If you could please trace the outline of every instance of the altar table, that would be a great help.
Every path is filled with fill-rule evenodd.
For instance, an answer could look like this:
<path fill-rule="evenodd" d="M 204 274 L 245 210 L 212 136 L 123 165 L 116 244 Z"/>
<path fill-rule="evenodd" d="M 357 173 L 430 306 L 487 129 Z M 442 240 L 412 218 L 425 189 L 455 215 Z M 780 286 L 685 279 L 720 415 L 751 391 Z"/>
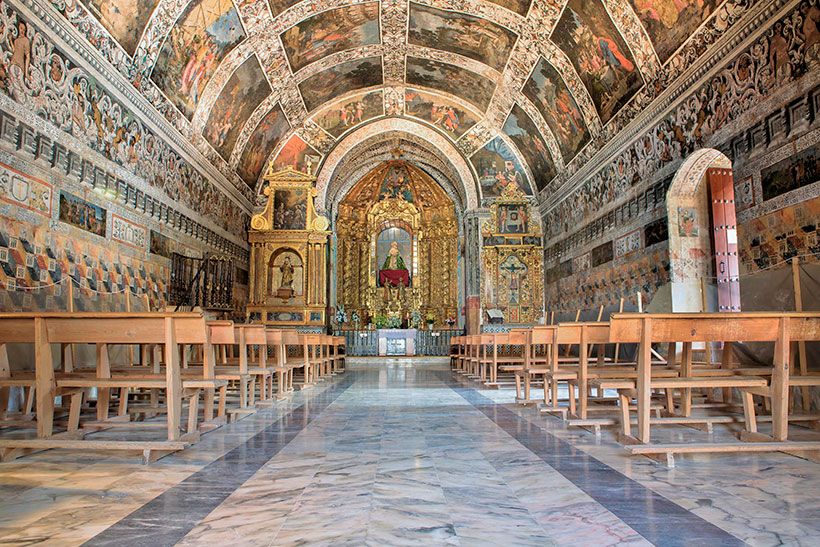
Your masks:
<path fill-rule="evenodd" d="M 411 356 L 415 355 L 415 349 L 416 329 L 380 329 L 377 331 L 378 337 L 378 354 L 381 356 L 397 355 L 406 356 Z"/>

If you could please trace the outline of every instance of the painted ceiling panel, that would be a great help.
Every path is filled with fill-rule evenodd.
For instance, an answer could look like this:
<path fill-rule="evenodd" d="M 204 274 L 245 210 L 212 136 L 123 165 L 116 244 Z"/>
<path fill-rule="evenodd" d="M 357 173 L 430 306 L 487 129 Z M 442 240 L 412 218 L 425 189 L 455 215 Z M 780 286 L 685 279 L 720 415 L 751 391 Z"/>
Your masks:
<path fill-rule="evenodd" d="M 544 188 L 557 175 L 554 163 L 551 157 L 547 146 L 533 121 L 522 108 L 515 104 L 503 127 L 503 133 L 512 140 L 529 166 L 533 176 L 535 184 L 539 191 Z"/>
<path fill-rule="evenodd" d="M 122 46 L 128 54 L 133 56 L 143 33 L 159 0 L 121 0 L 116 2 L 104 0 L 82 0 L 89 10 Z"/>
<path fill-rule="evenodd" d="M 189 5 L 165 40 L 151 75 L 152 79 L 179 110 L 190 120 L 193 116 L 205 87 L 226 55 L 246 37 L 238 13 L 230 0 L 199 0 Z"/>
<path fill-rule="evenodd" d="M 254 187 L 264 168 L 266 161 L 272 150 L 276 149 L 281 140 L 291 128 L 280 105 L 276 104 L 262 120 L 257 127 L 244 148 L 238 168 L 239 174 L 249 186 Z"/>
<path fill-rule="evenodd" d="M 203 134 L 207 140 L 222 157 L 228 162 L 238 136 L 247 120 L 256 108 L 272 91 L 256 56 L 251 56 L 235 71 L 222 90 L 214 105 L 204 129 Z"/>
<path fill-rule="evenodd" d="M 281 39 L 292 70 L 295 73 L 309 64 L 334 53 L 361 46 L 380 43 L 379 18 L 379 2 L 370 2 L 363 4 L 356 4 L 323 12 L 299 23 L 281 34 Z"/>
<path fill-rule="evenodd" d="M 457 102 L 442 96 L 418 90 L 407 88 L 405 92 L 405 110 L 406 114 L 423 120 L 437 127 L 456 140 L 478 122 L 478 116 L 472 113 Z"/>
<path fill-rule="evenodd" d="M 410 2 L 408 42 L 413 44 L 460 54 L 486 64 L 499 71 L 503 71 L 517 37 L 515 33 L 485 19 L 457 12 L 443 10 Z"/>
<path fill-rule="evenodd" d="M 270 156 L 298 163 L 322 158 L 367 121 L 399 123 L 385 118 L 404 117 L 423 121 L 431 132 L 445 136 L 471 161 L 481 180 L 482 194 L 491 197 L 510 181 L 550 193 L 578 170 L 649 105 L 652 100 L 761 0 L 543 0 L 405 0 L 401 2 L 330 0 L 78 0 L 52 3 L 68 22 L 146 97 L 159 114 L 241 192 L 257 179 Z"/>
<path fill-rule="evenodd" d="M 537 64 L 532 74 L 525 84 L 523 93 L 537 108 L 557 140 L 565 163 L 569 163 L 590 140 L 590 133 L 579 107 L 560 74 L 542 57 Z"/>
<path fill-rule="evenodd" d="M 307 111 L 311 112 L 321 106 L 345 94 L 355 90 L 381 85 L 383 81 L 381 57 L 371 57 L 370 58 L 358 59 L 341 63 L 331 68 L 318 73 L 301 82 L 299 86 Z"/>
<path fill-rule="evenodd" d="M 637 68 L 635 59 L 613 22 L 601 0 L 570 0 L 552 35 L 552 39 L 569 57 L 588 90 L 604 123 L 610 120 L 643 85 L 643 80 Z"/>
<path fill-rule="evenodd" d="M 715 10 L 722 0 L 629 0 L 632 7 L 647 31 L 661 62 L 666 62 L 672 55 L 697 29 Z"/>
<path fill-rule="evenodd" d="M 514 153 L 511 148 L 501 137 L 497 136 L 477 151 L 469 160 L 478 174 L 482 197 L 487 198 L 499 197 L 508 185 L 515 184 L 528 195 L 532 195 L 532 191 L 528 176 L 520 160 Z"/>
<path fill-rule="evenodd" d="M 408 57 L 406 63 L 406 80 L 409 84 L 433 88 L 465 99 L 477 107 L 482 111 L 486 110 L 492 98 L 496 84 L 488 79 L 471 71 L 449 63 L 414 57 Z"/>
<path fill-rule="evenodd" d="M 341 100 L 318 113 L 313 119 L 323 129 L 335 137 L 339 137 L 349 130 L 373 118 L 384 115 L 384 107 L 383 94 L 382 90 L 378 90 L 355 95 Z"/>

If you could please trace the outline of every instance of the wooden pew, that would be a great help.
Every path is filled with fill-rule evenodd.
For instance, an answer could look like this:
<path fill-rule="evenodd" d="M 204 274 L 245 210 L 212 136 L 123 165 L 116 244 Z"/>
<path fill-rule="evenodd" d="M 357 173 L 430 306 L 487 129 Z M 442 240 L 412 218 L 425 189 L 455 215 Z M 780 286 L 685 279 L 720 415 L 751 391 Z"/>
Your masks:
<path fill-rule="evenodd" d="M 0 450 L 4 459 L 14 458 L 26 451 L 61 447 L 100 450 L 142 450 L 146 460 L 151 460 L 159 455 L 181 449 L 200 438 L 197 428 L 198 402 L 202 385 L 195 380 L 187 385 L 183 382 L 179 364 L 178 337 L 184 338 L 192 331 L 205 328 L 200 314 L 124 313 L 24 313 L 20 314 L 0 314 L 0 339 L 5 343 L 30 343 L 35 347 L 34 383 L 37 426 L 37 439 L 1 439 Z M 133 441 L 81 440 L 89 432 L 78 429 L 79 413 L 83 390 L 98 388 L 97 421 L 106 421 L 110 389 L 162 389 L 165 393 L 167 441 Z M 108 354 L 109 345 L 162 344 L 165 357 L 165 373 L 161 375 L 139 372 L 113 374 Z M 97 349 L 93 373 L 82 372 L 76 365 L 70 372 L 54 371 L 53 345 L 94 344 Z M 67 433 L 54 434 L 54 398 L 59 395 L 68 395 L 72 398 Z M 183 433 L 181 427 L 182 401 L 186 398 L 190 401 L 187 433 Z"/>
<path fill-rule="evenodd" d="M 332 373 L 335 374 L 345 373 L 346 353 L 346 340 L 344 336 L 335 336 L 331 338 L 331 348 L 332 352 L 331 356 L 332 362 Z"/>
<path fill-rule="evenodd" d="M 303 382 L 299 389 L 307 389 L 311 387 L 316 383 L 313 380 L 314 375 L 311 354 L 307 341 L 306 335 L 302 334 L 295 330 L 287 329 L 282 329 L 282 339 L 285 349 L 284 354 L 285 358 L 284 362 L 286 367 L 290 368 L 290 374 L 293 375 L 295 370 L 301 368 L 303 371 Z M 291 377 L 291 389 L 293 389 L 294 381 Z"/>
<path fill-rule="evenodd" d="M 788 443 L 788 417 L 790 380 L 789 371 L 791 342 L 820 340 L 820 313 L 710 313 L 704 314 L 614 314 L 611 321 L 610 342 L 639 343 L 637 370 L 638 374 L 634 384 L 637 403 L 637 434 L 628 441 L 640 446 L 629 448 L 630 452 L 664 457 L 669 465 L 674 463 L 673 454 L 682 450 L 679 445 L 650 445 L 650 432 L 649 399 L 653 388 L 667 388 L 685 390 L 700 388 L 735 388 L 742 392 L 746 430 L 740 438 L 747 441 L 767 441 L 756 448 L 742 450 L 799 452 L 820 451 L 820 443 Z M 653 343 L 738 342 L 775 342 L 775 352 L 770 385 L 764 376 L 731 376 L 697 377 L 693 375 L 689 363 L 684 362 L 679 378 L 655 380 L 651 378 L 651 347 Z M 755 411 L 752 395 L 762 395 L 772 398 L 772 436 L 757 433 Z M 687 446 L 686 453 L 736 451 L 737 444 L 708 443 Z M 819 376 L 801 376 L 801 382 L 820 382 Z"/>

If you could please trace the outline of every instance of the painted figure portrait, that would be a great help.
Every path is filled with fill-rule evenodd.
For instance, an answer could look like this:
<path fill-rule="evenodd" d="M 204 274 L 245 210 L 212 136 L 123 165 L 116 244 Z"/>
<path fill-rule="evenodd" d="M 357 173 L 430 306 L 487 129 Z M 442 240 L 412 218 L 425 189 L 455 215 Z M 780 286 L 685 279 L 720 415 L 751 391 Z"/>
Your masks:
<path fill-rule="evenodd" d="M 525 204 L 499 204 L 498 209 L 498 233 L 503 234 L 524 234 L 529 232 L 528 206 Z"/>
<path fill-rule="evenodd" d="M 695 237 L 699 235 L 699 230 L 697 216 L 697 209 L 692 207 L 678 207 L 679 236 L 684 237 Z"/>
<path fill-rule="evenodd" d="M 191 119 L 201 98 L 203 91 L 219 65 L 228 53 L 246 37 L 237 12 L 231 0 L 198 0 L 189 5 L 171 30 L 163 45 L 152 73 L 151 78 L 172 102 L 187 118 Z"/>
<path fill-rule="evenodd" d="M 612 21 L 601 0 L 570 0 L 561 17 L 552 35 L 552 39 L 568 56 L 588 90 L 603 122 L 608 122 L 643 85 L 643 80 L 636 66 L 634 57 Z"/>
<path fill-rule="evenodd" d="M 529 10 L 532 0 L 488 0 L 493 4 L 503 7 L 522 16 L 526 16 Z"/>
<path fill-rule="evenodd" d="M 277 171 L 290 167 L 298 171 L 312 174 L 316 169 L 321 159 L 321 155 L 297 135 L 293 135 L 278 153 L 274 161 L 274 170 Z"/>
<path fill-rule="evenodd" d="M 548 148 L 536 126 L 529 116 L 516 104 L 513 108 L 503 127 L 503 131 L 513 142 L 523 156 L 531 171 L 537 188 L 540 192 L 555 177 L 557 173 Z"/>
<path fill-rule="evenodd" d="M 150 230 L 149 243 L 149 252 L 167 258 L 171 258 L 172 248 L 172 240 L 168 237 L 154 230 Z"/>
<path fill-rule="evenodd" d="M 265 167 L 268 158 L 278 146 L 280 141 L 291 128 L 279 103 L 277 103 L 261 121 L 254 131 L 244 148 L 237 171 L 240 176 L 250 187 L 254 187 Z"/>
<path fill-rule="evenodd" d="M 674 53 L 698 28 L 705 21 L 713 14 L 716 8 L 722 2 L 718 0 L 630 0 L 631 5 L 647 32 L 661 62 L 665 63 Z"/>
<path fill-rule="evenodd" d="M 383 84 L 381 57 L 370 57 L 344 62 L 316 74 L 303 81 L 298 85 L 308 111 L 312 111 L 337 97 L 355 90 Z"/>
<path fill-rule="evenodd" d="M 225 160 L 229 160 L 237 139 L 245 123 L 255 109 L 271 92 L 271 88 L 259 63 L 256 56 L 251 56 L 235 71 L 222 90 L 213 107 L 203 132 L 204 137 Z"/>
<path fill-rule="evenodd" d="M 574 98 L 562 77 L 548 61 L 542 57 L 537 64 L 532 74 L 525 84 L 522 93 L 534 104 L 557 139 L 561 153 L 565 163 L 570 162 L 590 140 L 590 134 L 582 114 Z"/>
<path fill-rule="evenodd" d="M 384 114 L 383 91 L 375 91 L 349 97 L 335 103 L 323 110 L 314 117 L 314 121 L 326 131 L 335 137 L 339 137 L 348 130 L 366 121 Z"/>
<path fill-rule="evenodd" d="M 268 0 L 269 6 L 273 17 L 276 17 L 286 10 L 300 2 L 300 0 Z"/>
<path fill-rule="evenodd" d="M 99 236 L 105 237 L 106 231 L 107 211 L 97 205 L 90 203 L 79 197 L 61 190 L 59 202 L 59 220 Z"/>
<path fill-rule="evenodd" d="M 484 77 L 469 70 L 446 63 L 432 60 L 408 56 L 406 63 L 406 82 L 411 85 L 426 87 L 445 92 L 460 97 L 474 105 L 484 113 L 495 91 L 496 84 Z"/>
<path fill-rule="evenodd" d="M 303 188 L 283 188 L 275 190 L 274 197 L 273 230 L 305 230 L 307 221 L 307 200 L 308 196 L 307 191 Z"/>
<path fill-rule="evenodd" d="M 379 2 L 360 3 L 322 12 L 297 24 L 284 32 L 280 36 L 293 73 L 330 54 L 362 46 L 380 43 L 379 16 Z"/>
<path fill-rule="evenodd" d="M 820 180 L 820 146 L 815 145 L 762 170 L 761 175 L 761 181 L 763 193 L 763 201 L 768 200 L 801 187 L 811 184 Z"/>
<path fill-rule="evenodd" d="M 456 53 L 483 63 L 501 72 L 505 66 L 517 38 L 517 34 L 501 26 L 482 18 L 457 12 L 443 10 L 411 2 L 409 20 L 408 42 L 412 44 Z"/>
<path fill-rule="evenodd" d="M 452 101 L 444 97 L 408 88 L 405 92 L 405 110 L 406 114 L 423 120 L 441 129 L 453 138 L 457 139 L 477 123 L 477 117 Z"/>
<path fill-rule="evenodd" d="M 143 33 L 159 0 L 83 0 L 90 13 L 99 20 L 101 24 L 105 27 L 129 55 L 133 56 Z"/>
<path fill-rule="evenodd" d="M 488 198 L 500 196 L 504 189 L 511 184 L 515 184 L 527 195 L 533 194 L 525 171 L 518 159 L 501 137 L 497 136 L 469 158 L 479 177 L 483 197 Z"/>

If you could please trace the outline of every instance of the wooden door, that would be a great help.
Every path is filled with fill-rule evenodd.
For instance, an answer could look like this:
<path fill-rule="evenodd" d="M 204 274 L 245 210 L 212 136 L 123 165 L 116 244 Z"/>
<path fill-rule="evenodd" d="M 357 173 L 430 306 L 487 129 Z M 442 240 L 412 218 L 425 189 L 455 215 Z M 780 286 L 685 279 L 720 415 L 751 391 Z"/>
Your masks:
<path fill-rule="evenodd" d="M 741 310 L 740 299 L 736 217 L 733 181 L 733 173 L 731 169 L 719 168 L 712 168 L 707 171 L 711 201 L 713 238 L 718 294 L 718 310 L 722 312 L 737 312 Z"/>

